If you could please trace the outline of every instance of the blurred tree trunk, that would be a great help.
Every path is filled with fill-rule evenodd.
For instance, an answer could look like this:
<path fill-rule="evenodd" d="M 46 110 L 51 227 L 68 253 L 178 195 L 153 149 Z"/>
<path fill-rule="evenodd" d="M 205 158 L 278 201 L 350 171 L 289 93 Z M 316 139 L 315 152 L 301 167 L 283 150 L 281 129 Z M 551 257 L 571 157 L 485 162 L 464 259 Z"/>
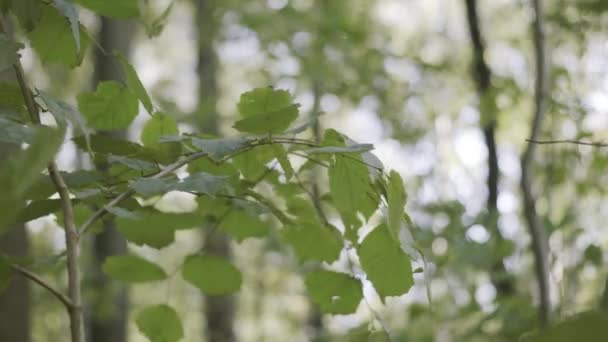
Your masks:
<path fill-rule="evenodd" d="M 0 293 L 0 341 L 11 341 L 30 342 L 30 287 L 29 280 L 20 276 L 14 276 L 5 292 Z M 5 254 L 10 256 L 25 257 L 28 255 L 29 247 L 25 225 L 19 224 L 0 236 L 0 254 Z M 14 81 L 14 72 L 12 67 L 3 72 L 0 72 L 0 82 L 7 82 Z M 14 147 L 8 144 L 0 143 L 0 162 L 6 158 Z"/>
<path fill-rule="evenodd" d="M 217 58 L 213 44 L 217 28 L 218 3 L 213 0 L 197 0 L 197 13 L 196 21 L 199 31 L 197 72 L 199 79 L 199 106 L 194 120 L 197 127 L 202 133 L 217 134 L 219 130 L 218 119 L 216 112 L 216 106 L 218 94 L 217 83 Z M 206 340 L 213 342 L 229 342 L 235 340 L 234 327 L 234 298 L 231 294 L 223 296 L 206 296 L 204 305 L 207 333 Z M 208 253 L 229 258 L 231 254 L 229 240 L 220 230 L 212 234 L 208 234 L 206 244 Z"/>
<path fill-rule="evenodd" d="M 30 295 L 29 280 L 16 274 L 12 279 L 8 287 L 0 296 L 0 341 L 13 341 L 26 342 L 30 341 Z M 27 234 L 24 225 L 20 224 L 1 236 L 0 239 L 0 253 L 12 256 L 25 257 L 28 252 L 28 247 Z M 6 146 L 2 145 L 0 154 L 6 151 Z"/>
<path fill-rule="evenodd" d="M 90 305 L 93 311 L 90 316 L 90 332 L 89 336 L 91 342 L 126 342 L 128 308 L 127 287 L 106 277 L 101 268 L 106 257 L 117 254 L 125 254 L 127 247 L 126 241 L 116 229 L 114 220 L 106 217 L 103 221 L 103 231 L 95 236 L 93 244 L 94 261 L 91 266 L 93 301 Z M 102 17 L 100 31 L 98 35 L 98 42 L 108 54 L 116 50 L 128 57 L 134 29 L 134 22 L 118 21 Z M 95 67 L 93 79 L 94 85 L 104 80 L 125 80 L 119 62 L 99 49 L 95 52 Z M 124 132 L 108 132 L 108 134 L 124 135 Z M 96 165 L 101 170 L 105 169 L 104 165 Z"/>
<path fill-rule="evenodd" d="M 497 208 L 499 177 L 498 157 L 495 138 L 496 124 L 495 112 L 488 111 L 488 108 L 484 108 L 481 104 L 488 101 L 494 101 L 486 98 L 491 96 L 491 72 L 484 58 L 485 52 L 485 44 L 482 35 L 478 13 L 476 0 L 465 0 L 469 30 L 472 44 L 473 54 L 473 73 L 476 84 L 480 104 L 479 108 L 485 142 L 488 153 L 488 165 L 487 188 L 488 193 L 487 202 L 487 210 L 489 215 L 488 226 L 489 230 L 494 236 L 498 244 L 502 244 L 504 240 L 498 228 L 499 213 Z M 491 279 L 493 284 L 496 287 L 498 298 L 505 298 L 514 294 L 515 290 L 513 280 L 507 272 L 502 259 L 495 261 L 490 272 Z"/>

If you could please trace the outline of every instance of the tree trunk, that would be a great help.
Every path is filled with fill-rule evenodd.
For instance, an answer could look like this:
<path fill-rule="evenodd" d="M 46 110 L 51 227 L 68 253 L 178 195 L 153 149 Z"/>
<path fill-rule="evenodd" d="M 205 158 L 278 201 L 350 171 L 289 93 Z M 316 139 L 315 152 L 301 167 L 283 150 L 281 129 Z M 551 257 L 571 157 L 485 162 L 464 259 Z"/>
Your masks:
<path fill-rule="evenodd" d="M 108 256 L 126 253 L 127 245 L 125 240 L 116 229 L 115 222 L 107 217 L 103 222 L 103 231 L 95 236 L 93 244 L 94 261 L 91 268 L 94 298 L 90 306 L 93 311 L 90 318 L 90 342 L 117 342 L 126 341 L 128 308 L 127 289 L 125 285 L 110 279 L 102 272 L 101 265 Z M 134 29 L 134 23 L 125 21 L 118 21 L 102 17 L 100 31 L 98 35 L 99 42 L 105 51 L 110 53 L 116 50 L 128 56 Z M 112 57 L 106 55 L 98 49 L 95 54 L 94 84 L 108 80 L 124 80 L 121 65 Z M 124 135 L 124 132 L 106 132 L 110 134 Z M 106 166 L 98 165 L 99 170 L 103 170 Z"/>
<path fill-rule="evenodd" d="M 0 296 L 0 341 L 13 341 L 26 342 L 30 341 L 30 287 L 29 280 L 16 274 L 12 279 L 8 287 Z M 0 253 L 12 256 L 23 257 L 27 256 L 28 252 L 28 247 L 27 234 L 24 225 L 18 225 L 7 232 L 0 237 Z M 0 154 L 5 151 L 6 146 L 0 146 L 1 149 Z"/>
<path fill-rule="evenodd" d="M 218 124 L 218 117 L 216 113 L 217 92 L 217 59 L 213 43 L 217 26 L 217 3 L 213 0 L 197 0 L 197 14 L 196 23 L 199 29 L 198 63 L 199 91 L 199 106 L 195 121 L 198 129 L 203 133 L 217 134 L 219 129 Z M 228 342 L 236 340 L 233 325 L 234 315 L 234 298 L 231 294 L 223 296 L 206 296 L 204 305 L 207 333 L 206 340 L 213 342 Z M 208 234 L 206 244 L 209 254 L 230 258 L 231 254 L 228 237 L 217 231 L 213 234 Z"/>

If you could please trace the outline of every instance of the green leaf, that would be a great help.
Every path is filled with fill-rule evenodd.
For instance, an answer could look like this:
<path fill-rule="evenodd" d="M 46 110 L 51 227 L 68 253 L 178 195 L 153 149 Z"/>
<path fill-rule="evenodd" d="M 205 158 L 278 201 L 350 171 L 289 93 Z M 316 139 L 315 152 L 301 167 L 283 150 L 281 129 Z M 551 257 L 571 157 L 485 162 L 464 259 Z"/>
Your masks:
<path fill-rule="evenodd" d="M 150 221 L 146 220 L 138 220 L 119 218 L 117 226 L 121 234 L 130 242 L 139 245 L 147 245 L 151 247 L 159 249 L 165 247 L 174 242 L 174 234 L 175 230 L 170 226 L 162 226 L 164 227 L 156 226 L 149 229 L 145 223 Z"/>
<path fill-rule="evenodd" d="M 183 327 L 179 317 L 174 309 L 167 305 L 162 304 L 148 307 L 139 312 L 136 318 L 136 324 L 140 332 L 148 338 L 152 342 L 176 342 L 184 337 Z"/>
<path fill-rule="evenodd" d="M 29 146 L 25 151 L 21 151 L 10 159 L 3 162 L 0 166 L 0 189 L 3 189 L 3 193 L 0 197 L 0 232 L 7 228 L 8 223 L 13 223 L 24 203 L 25 196 L 30 188 L 35 184 L 38 179 L 41 170 L 47 166 L 48 162 L 53 159 L 55 154 L 63 141 L 63 131 L 53 129 L 44 127 L 38 127 L 36 133 Z"/>
<path fill-rule="evenodd" d="M 521 338 L 521 342 L 570 342 L 574 341 L 597 342 L 601 342 L 605 341 L 608 334 L 608 315 L 603 313 L 591 311 L 579 314 L 571 318 L 557 324 L 543 331 L 526 335 Z"/>
<path fill-rule="evenodd" d="M 20 212 L 16 222 L 27 222 L 34 219 L 53 213 L 61 209 L 61 199 L 44 199 L 42 200 L 32 201 Z"/>
<path fill-rule="evenodd" d="M 306 287 L 312 299 L 320 308 L 322 312 L 332 314 L 350 314 L 355 312 L 360 302 L 363 298 L 362 286 L 360 281 L 346 274 L 323 270 L 316 270 L 307 275 L 305 281 Z"/>
<path fill-rule="evenodd" d="M 130 90 L 124 87 L 119 83 L 115 81 L 100 82 L 95 92 L 82 93 L 77 96 L 79 109 L 87 119 L 91 127 L 101 130 L 112 130 L 123 129 L 129 126 L 138 113 L 138 103 L 137 99 Z"/>
<path fill-rule="evenodd" d="M 306 222 L 302 222 L 289 227 L 285 227 L 282 231 L 282 235 L 294 249 L 296 254 L 301 261 L 306 261 L 310 260 L 319 261 L 324 261 L 330 263 L 336 261 L 340 254 L 343 245 L 340 233 L 336 228 L 329 226 L 324 226 L 318 223 Z"/>
<path fill-rule="evenodd" d="M 76 47 L 76 52 L 79 53 L 80 51 L 80 31 L 79 24 L 78 13 L 76 9 L 72 3 L 66 0 L 53 0 L 53 6 L 64 16 L 68 19 Z"/>
<path fill-rule="evenodd" d="M 110 154 L 108 157 L 108 163 L 118 163 L 123 165 L 131 169 L 139 171 L 153 171 L 158 170 L 158 167 L 153 163 L 138 159 L 125 157 L 123 156 L 118 156 Z"/>
<path fill-rule="evenodd" d="M 293 104 L 293 100 L 289 92 L 285 90 L 276 90 L 271 87 L 260 87 L 244 93 L 240 97 L 238 108 L 240 114 L 245 117 L 257 116 L 258 115 L 283 109 Z"/>
<path fill-rule="evenodd" d="M 235 238 L 239 242 L 240 242 L 247 238 L 254 237 L 259 237 L 267 235 L 269 230 L 268 225 L 265 223 L 257 216 L 244 210 L 233 210 L 221 221 L 220 228 Z"/>
<path fill-rule="evenodd" d="M 27 121 L 29 120 L 21 91 L 18 85 L 14 83 L 0 83 L 0 114 L 11 119 L 21 121 Z"/>
<path fill-rule="evenodd" d="M 209 255 L 192 255 L 185 260 L 182 270 L 182 275 L 185 280 L 198 288 L 204 293 L 208 295 L 223 295 L 239 291 L 242 281 L 241 275 L 238 269 L 225 259 L 217 256 Z"/>
<path fill-rule="evenodd" d="M 55 118 L 58 123 L 64 125 L 68 122 L 72 124 L 76 132 L 80 132 L 84 135 L 88 150 L 92 153 L 90 138 L 92 132 L 88 126 L 85 118 L 76 108 L 62 101 L 55 98 L 44 91 L 38 90 L 38 95 L 48 110 Z"/>
<path fill-rule="evenodd" d="M 188 213 L 180 214 L 164 213 L 151 210 L 149 211 L 138 211 L 134 212 L 135 217 L 118 217 L 116 221 L 119 230 L 125 237 L 129 241 L 138 245 L 147 245 L 156 248 L 162 248 L 170 244 L 174 241 L 174 234 L 176 230 L 193 228 L 202 225 L 204 219 L 199 215 Z"/>
<path fill-rule="evenodd" d="M 167 275 L 161 267 L 154 263 L 135 255 L 119 255 L 117 256 L 111 256 L 106 259 L 103 265 L 103 271 L 109 276 L 118 280 L 132 283 L 136 283 L 156 281 L 165 279 Z"/>
<path fill-rule="evenodd" d="M 0 297 L 4 291 L 8 286 L 10 283 L 13 273 L 13 271 L 10 265 L 8 260 L 2 255 L 0 255 Z"/>
<path fill-rule="evenodd" d="M 255 182 L 266 173 L 267 169 L 266 164 L 274 158 L 275 153 L 271 145 L 265 145 L 261 146 L 257 146 L 237 155 L 232 158 L 233 163 L 246 179 L 250 181 Z"/>
<path fill-rule="evenodd" d="M 361 225 L 357 217 L 357 212 L 363 213 L 365 217 L 369 217 L 377 208 L 376 195 L 371 185 L 367 168 L 358 158 L 340 155 L 336 155 L 334 161 L 330 166 L 328 171 L 329 175 L 329 180 L 330 192 L 334 205 L 339 212 L 347 229 L 347 236 L 352 237 L 353 231 Z"/>
<path fill-rule="evenodd" d="M 390 171 L 389 182 L 387 191 L 388 213 L 388 227 L 392 237 L 395 241 L 399 241 L 399 234 L 404 218 L 405 213 L 404 209 L 406 202 L 406 194 L 401 176 L 395 171 Z"/>
<path fill-rule="evenodd" d="M 82 33 L 84 29 L 81 25 L 79 28 L 80 43 L 80 49 L 74 40 L 71 26 L 67 19 L 52 6 L 44 6 L 41 19 L 39 23 L 33 31 L 28 34 L 32 46 L 44 64 L 62 64 L 71 68 L 78 66 L 82 61 L 84 51 L 88 45 L 89 39 L 87 35 Z"/>
<path fill-rule="evenodd" d="M 115 18 L 122 19 L 136 17 L 140 15 L 138 0 L 73 0 L 74 2 L 95 12 L 100 15 Z"/>
<path fill-rule="evenodd" d="M 163 136 L 170 135 L 174 135 L 179 133 L 178 129 L 177 124 L 174 119 L 161 112 L 156 112 L 151 119 L 146 122 L 142 131 L 141 136 L 142 143 L 146 146 L 150 146 L 155 147 L 160 144 L 159 139 Z"/>
<path fill-rule="evenodd" d="M 126 82 L 128 87 L 137 97 L 141 102 L 150 115 L 153 111 L 152 102 L 136 71 L 132 65 L 129 62 L 126 57 L 119 52 L 114 50 L 114 55 L 120 60 L 123 66 L 126 77 Z M 164 134 L 177 134 L 177 129 L 176 125 L 174 131 L 169 132 Z M 143 145 L 147 145 L 145 141 L 144 142 L 142 137 Z M 154 142 L 158 142 L 157 138 Z"/>
<path fill-rule="evenodd" d="M 12 120 L 0 117 L 0 142 L 15 144 L 19 146 L 24 143 L 28 143 L 32 137 L 35 133 L 35 129 L 29 126 L 21 124 Z"/>
<path fill-rule="evenodd" d="M 117 256 L 111 256 L 106 259 L 103 265 L 103 271 L 112 278 L 129 283 L 138 283 L 156 281 L 164 279 L 168 276 L 161 267 L 138 256 L 132 255 L 121 255 Z"/>
<path fill-rule="evenodd" d="M 284 132 L 297 117 L 299 113 L 299 104 L 295 104 L 276 111 L 269 112 L 239 120 L 232 126 L 236 129 L 241 132 L 256 134 L 275 134 Z"/>
<path fill-rule="evenodd" d="M 386 225 L 377 226 L 371 233 L 369 233 L 357 250 L 362 268 L 366 273 L 368 279 L 373 285 L 377 292 L 383 299 L 388 296 L 398 296 L 404 294 L 410 289 L 413 284 L 413 279 L 411 265 L 409 257 L 405 254 L 399 245 L 391 236 Z"/>
<path fill-rule="evenodd" d="M 238 106 L 239 113 L 246 118 L 236 122 L 233 127 L 242 132 L 257 134 L 274 133 L 280 133 L 285 131 L 293 121 L 297 118 L 299 105 L 294 103 L 292 98 L 288 91 L 282 90 L 276 90 L 271 87 L 257 88 L 251 91 L 242 94 Z"/>
<path fill-rule="evenodd" d="M 24 45 L 16 42 L 11 39 L 5 34 L 1 32 L 0 37 L 0 71 L 4 70 L 11 67 L 19 61 L 20 55 L 18 52 L 19 50 L 24 48 Z"/>
<path fill-rule="evenodd" d="M 245 138 L 238 138 L 216 139 L 206 139 L 192 138 L 192 145 L 204 152 L 207 152 L 211 158 L 215 160 L 219 160 L 247 146 L 250 140 Z"/>
<path fill-rule="evenodd" d="M 226 188 L 227 176 L 218 176 L 203 172 L 199 172 L 190 175 L 184 179 L 179 183 L 175 185 L 174 190 L 190 192 L 194 192 L 200 194 L 204 194 L 209 196 L 213 196 L 220 192 L 221 190 Z"/>
<path fill-rule="evenodd" d="M 131 182 L 129 185 L 130 188 L 134 190 L 139 194 L 147 197 L 164 193 L 169 191 L 175 188 L 178 183 L 178 180 L 173 178 L 168 179 L 166 178 L 158 179 L 146 178 L 142 178 Z"/>
<path fill-rule="evenodd" d="M 29 32 L 34 29 L 40 20 L 42 4 L 39 0 L 8 0 L 12 2 L 11 9 L 18 19 L 21 26 L 24 30 Z"/>

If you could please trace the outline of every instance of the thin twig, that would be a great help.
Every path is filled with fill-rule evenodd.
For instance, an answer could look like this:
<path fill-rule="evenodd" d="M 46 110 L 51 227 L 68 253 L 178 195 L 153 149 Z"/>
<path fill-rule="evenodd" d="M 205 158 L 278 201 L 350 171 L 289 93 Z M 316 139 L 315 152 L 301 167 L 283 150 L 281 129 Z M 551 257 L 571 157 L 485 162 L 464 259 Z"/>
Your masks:
<path fill-rule="evenodd" d="M 110 209 L 131 196 L 136 192 L 133 190 L 127 190 L 116 197 L 105 205 L 100 208 L 80 226 L 79 231 L 81 235 L 85 234 L 95 222 L 104 216 Z M 206 152 L 197 152 L 184 157 L 172 164 L 166 167 L 156 174 L 144 179 L 158 179 L 171 173 L 183 166 L 195 160 L 208 155 Z"/>
<path fill-rule="evenodd" d="M 569 144 L 589 146 L 596 147 L 608 147 L 608 143 L 598 142 L 589 142 L 574 140 L 568 140 L 570 139 L 562 140 L 542 140 L 530 139 L 526 139 L 526 142 L 533 144 L 543 145 L 554 144 Z"/>
<path fill-rule="evenodd" d="M 258 193 L 254 191 L 250 190 L 244 190 L 244 194 L 253 198 L 263 205 L 267 207 L 275 217 L 285 225 L 292 224 L 292 220 L 283 213 L 274 203 Z"/>
<path fill-rule="evenodd" d="M 14 271 L 31 280 L 47 290 L 52 294 L 65 306 L 67 310 L 70 310 L 73 306 L 72 300 L 58 290 L 52 287 L 51 285 L 34 273 L 19 265 L 15 264 L 11 264 L 10 266 Z"/>

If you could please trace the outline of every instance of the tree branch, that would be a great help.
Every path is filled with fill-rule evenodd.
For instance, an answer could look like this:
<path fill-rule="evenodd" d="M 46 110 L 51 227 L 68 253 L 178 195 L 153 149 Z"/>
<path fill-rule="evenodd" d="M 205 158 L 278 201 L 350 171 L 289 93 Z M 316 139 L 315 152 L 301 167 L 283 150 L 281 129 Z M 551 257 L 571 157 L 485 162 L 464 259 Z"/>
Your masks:
<path fill-rule="evenodd" d="M 568 144 L 581 145 L 595 147 L 608 147 L 608 143 L 598 142 L 589 142 L 574 140 L 544 140 L 526 139 L 526 142 L 533 144 L 543 145 L 552 144 Z"/>
<path fill-rule="evenodd" d="M 36 283 L 42 287 L 47 290 L 52 294 L 65 306 L 68 311 L 73 307 L 72 301 L 66 296 L 58 290 L 52 287 L 51 285 L 34 273 L 19 265 L 15 264 L 11 264 L 10 267 L 16 272 Z"/>
<path fill-rule="evenodd" d="M 535 271 L 538 284 L 540 297 L 539 314 L 541 324 L 544 328 L 549 325 L 551 311 L 549 278 L 550 279 L 548 255 L 549 251 L 546 233 L 543 223 L 535 208 L 535 198 L 532 192 L 532 180 L 531 167 L 534 160 L 535 143 L 527 144 L 521 159 L 521 187 L 523 195 L 524 212 L 532 242 L 532 248 L 535 260 Z M 543 26 L 543 13 L 541 0 L 533 0 L 533 7 L 535 15 L 533 26 L 533 36 L 535 55 L 536 73 L 534 101 L 534 114 L 529 141 L 536 142 L 540 133 L 543 116 L 545 111 L 548 88 Z"/>
<path fill-rule="evenodd" d="M 86 233 L 95 222 L 103 217 L 113 207 L 117 205 L 124 200 L 132 196 L 136 192 L 132 190 L 128 190 L 120 194 L 105 205 L 100 208 L 80 226 L 79 231 L 81 235 Z M 156 174 L 145 178 L 148 179 L 156 179 L 161 178 L 173 172 L 183 166 L 195 160 L 208 155 L 206 152 L 197 152 L 184 157 L 166 167 Z"/>

